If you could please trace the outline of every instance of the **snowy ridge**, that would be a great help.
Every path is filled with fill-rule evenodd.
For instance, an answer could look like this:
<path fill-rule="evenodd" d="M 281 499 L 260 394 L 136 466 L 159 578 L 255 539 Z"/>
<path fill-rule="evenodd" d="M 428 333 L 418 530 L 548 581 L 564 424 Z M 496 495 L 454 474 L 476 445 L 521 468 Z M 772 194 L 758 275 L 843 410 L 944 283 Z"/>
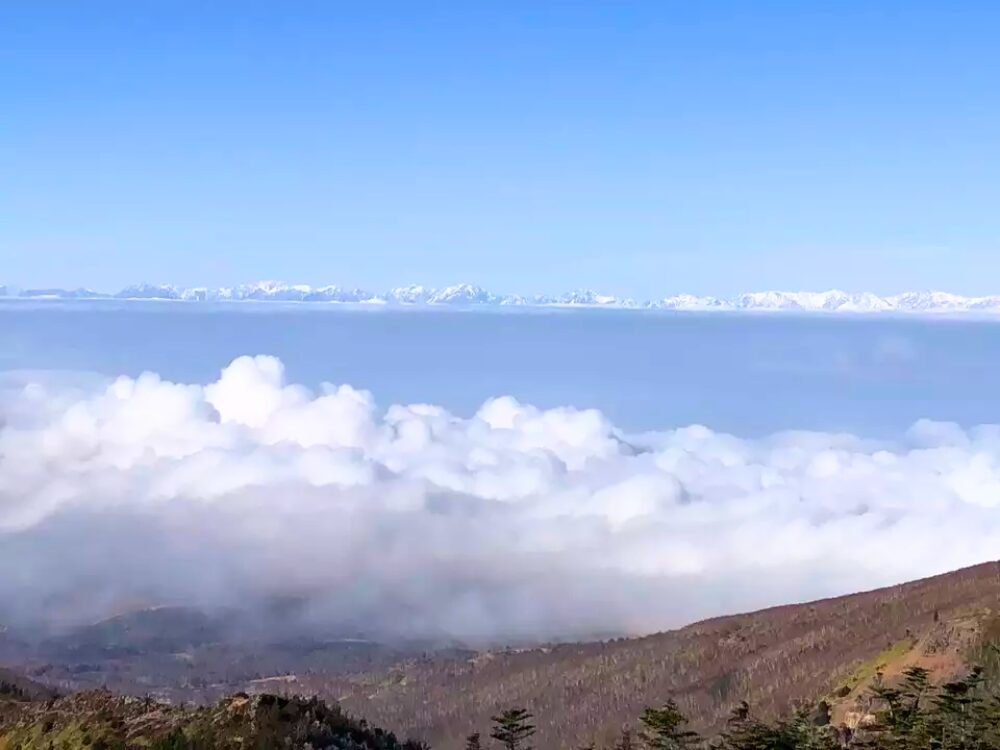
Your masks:
<path fill-rule="evenodd" d="M 418 305 L 462 306 L 545 306 L 706 311 L 780 311 L 870 313 L 886 312 L 909 313 L 1000 313 L 1000 295 L 969 297 L 937 291 L 910 292 L 889 296 L 833 290 L 822 292 L 794 292 L 766 291 L 741 294 L 728 298 L 682 294 L 646 301 L 601 294 L 591 290 L 577 290 L 556 296 L 536 295 L 497 294 L 475 285 L 463 284 L 441 288 L 431 288 L 418 285 L 399 287 L 380 293 L 331 285 L 317 286 L 264 281 L 259 283 L 217 288 L 137 284 L 112 293 L 83 289 L 17 289 L 0 285 L 0 296 L 30 299 L 62 299 L 170 300 L 195 302 L 240 301 L 281 301 L 413 306 Z"/>

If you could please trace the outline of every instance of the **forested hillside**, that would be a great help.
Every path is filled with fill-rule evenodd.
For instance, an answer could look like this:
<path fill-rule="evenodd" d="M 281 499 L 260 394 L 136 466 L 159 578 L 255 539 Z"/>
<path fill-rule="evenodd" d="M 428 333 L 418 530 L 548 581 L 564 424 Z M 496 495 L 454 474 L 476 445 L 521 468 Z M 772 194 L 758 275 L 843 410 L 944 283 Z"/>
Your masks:
<path fill-rule="evenodd" d="M 681 629 L 640 638 L 486 651 L 430 651 L 416 658 L 377 644 L 347 642 L 313 646 L 219 641 L 223 636 L 186 615 L 160 609 L 109 622 L 62 640 L 18 666 L 64 693 L 105 684 L 137 698 L 169 696 L 175 706 L 191 699 L 214 705 L 219 695 L 238 693 L 317 696 L 351 713 L 444 750 L 460 749 L 476 731 L 486 738 L 493 717 L 510 708 L 523 708 L 532 714 L 535 748 L 612 747 L 627 729 L 636 742 L 644 710 L 670 702 L 702 737 L 716 737 L 731 728 L 732 711 L 745 703 L 760 721 L 802 723 L 804 706 L 810 726 L 820 717 L 823 726 L 857 728 L 873 721 L 880 709 L 874 691 L 924 674 L 923 703 L 938 701 L 940 686 L 964 681 L 976 664 L 984 668 L 964 692 L 983 697 L 975 710 L 984 717 L 995 688 L 1000 636 L 1000 564 L 990 563 L 941 576 L 871 592 L 704 621 Z M 1 673 L 8 708 L 32 698 L 47 699 L 47 688 Z M 58 702 L 64 717 L 86 708 L 92 698 L 65 698 Z M 121 700 L 131 713 L 146 704 Z M 163 709 L 170 717 L 188 716 Z M 275 671 L 258 673 L 266 665 Z"/>
<path fill-rule="evenodd" d="M 135 697 L 117 697 L 107 692 L 82 693 L 62 698 L 30 698 L 20 690 L 0 693 L 0 750 L 268 750 L 285 747 L 289 750 L 428 750 L 427 745 L 418 741 L 399 741 L 394 733 L 371 727 L 316 699 L 292 699 L 271 695 L 235 695 L 209 707 L 177 707 Z M 1000 748 L 1000 698 L 996 670 L 976 667 L 962 678 L 934 686 L 929 670 L 910 666 L 898 679 L 888 680 L 879 672 L 864 698 L 865 711 L 855 722 L 834 724 L 827 701 L 800 705 L 793 714 L 771 722 L 758 719 L 747 702 L 736 703 L 722 729 L 710 738 L 691 729 L 683 712 L 672 698 L 643 710 L 632 727 L 624 727 L 612 743 L 601 745 L 601 750 L 914 750 L 992 750 Z M 536 739 L 536 718 L 529 709 L 513 707 L 491 716 L 487 735 L 475 730 L 464 739 L 465 750 L 483 750 L 485 742 L 497 750 L 534 750 Z M 593 742 L 581 746 L 581 750 L 598 750 Z"/>
<path fill-rule="evenodd" d="M 699 730 L 711 733 L 723 730 L 733 705 L 746 699 L 761 718 L 773 719 L 793 713 L 797 702 L 828 698 L 836 721 L 854 714 L 879 669 L 892 677 L 912 666 L 927 668 L 932 682 L 959 678 L 998 631 L 996 618 L 1000 610 L 1000 564 L 991 563 L 895 587 L 828 600 L 715 619 L 644 638 L 561 645 L 526 650 L 483 652 L 472 657 L 411 659 L 390 670 L 347 676 L 308 674 L 258 684 L 258 689 L 318 694 L 340 702 L 351 711 L 448 748 L 460 747 L 463 737 L 482 726 L 500 706 L 531 706 L 535 714 L 540 746 L 576 748 L 591 743 L 608 744 L 647 707 L 671 697 Z"/>

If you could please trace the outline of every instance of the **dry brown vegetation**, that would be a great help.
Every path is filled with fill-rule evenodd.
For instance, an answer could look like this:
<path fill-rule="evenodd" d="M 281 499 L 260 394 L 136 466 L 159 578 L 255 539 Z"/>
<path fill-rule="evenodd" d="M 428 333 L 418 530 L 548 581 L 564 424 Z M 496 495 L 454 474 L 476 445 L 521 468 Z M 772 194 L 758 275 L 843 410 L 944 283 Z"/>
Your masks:
<path fill-rule="evenodd" d="M 0 750 L 272 750 L 277 747 L 293 750 L 426 750 L 420 744 L 399 741 L 395 735 L 345 716 L 341 710 L 314 699 L 288 699 L 278 696 L 236 694 L 211 706 L 198 707 L 165 705 L 148 699 L 118 696 L 102 690 L 46 700 L 0 702 Z"/>
<path fill-rule="evenodd" d="M 338 701 L 350 711 L 442 748 L 457 748 L 464 736 L 488 724 L 488 717 L 499 708 L 514 705 L 529 707 L 538 719 L 538 746 L 579 747 L 593 742 L 605 746 L 646 707 L 672 697 L 700 731 L 717 731 L 736 702 L 746 699 L 764 719 L 789 714 L 797 700 L 814 700 L 827 696 L 845 707 L 864 691 L 879 669 L 900 669 L 911 663 L 926 664 L 942 678 L 961 668 L 965 655 L 1000 608 L 1000 563 L 989 563 L 957 572 L 876 591 L 704 621 L 678 630 L 641 638 L 479 654 L 474 657 L 413 659 L 399 664 L 390 671 L 344 676 L 300 675 L 294 683 L 258 683 L 255 688 L 315 694 Z"/>
<path fill-rule="evenodd" d="M 461 746 L 464 736 L 487 727 L 491 715 L 510 706 L 526 706 L 537 718 L 537 747 L 606 746 L 647 707 L 673 699 L 701 733 L 717 732 L 732 708 L 745 699 L 763 720 L 789 715 L 797 701 L 829 700 L 835 723 L 852 723 L 866 714 L 865 695 L 878 672 L 891 678 L 916 665 L 939 681 L 959 675 L 986 637 L 1000 642 L 1000 563 L 989 563 L 954 573 L 876 591 L 709 620 L 674 631 L 639 638 L 541 647 L 523 650 L 433 652 L 413 659 L 414 651 L 360 642 L 245 644 L 221 640 L 196 619 L 176 613 L 137 616 L 109 622 L 10 663 L 27 668 L 30 675 L 65 690 L 107 686 L 118 692 L 206 702 L 239 690 L 317 696 L 338 702 L 353 714 L 448 750 Z"/>

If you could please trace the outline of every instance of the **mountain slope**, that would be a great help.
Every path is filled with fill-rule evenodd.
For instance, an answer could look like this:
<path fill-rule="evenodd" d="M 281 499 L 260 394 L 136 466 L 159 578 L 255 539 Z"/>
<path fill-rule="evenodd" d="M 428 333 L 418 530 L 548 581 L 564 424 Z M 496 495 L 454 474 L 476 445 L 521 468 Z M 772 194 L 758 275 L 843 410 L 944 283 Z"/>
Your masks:
<path fill-rule="evenodd" d="M 49 688 L 38 683 L 34 682 L 11 670 L 0 668 L 0 702 L 31 700 L 46 700 L 55 696 L 55 692 Z"/>
<path fill-rule="evenodd" d="M 238 750 L 276 748 L 320 750 L 326 748 L 362 750 L 419 750 L 418 746 L 398 741 L 394 735 L 348 718 L 337 707 L 330 707 L 317 700 L 291 700 L 280 697 L 236 695 L 210 707 L 175 707 L 139 698 L 117 697 L 105 692 L 83 693 L 54 700 L 0 704 L 0 750 L 47 750 L 55 747 L 64 750 L 109 750 L 113 748 L 151 748 L 155 750 Z"/>
<path fill-rule="evenodd" d="M 64 690 L 104 685 L 135 695 L 158 694 L 176 700 L 210 700 L 233 691 L 312 695 L 339 702 L 347 711 L 448 750 L 459 747 L 467 734 L 488 728 L 490 716 L 505 708 L 522 705 L 535 713 L 539 731 L 536 746 L 565 748 L 609 744 L 624 725 L 633 725 L 643 708 L 674 698 L 700 731 L 713 735 L 735 704 L 747 699 L 763 719 L 788 715 L 797 701 L 829 701 L 834 723 L 857 724 L 869 713 L 868 689 L 881 671 L 890 680 L 912 665 L 926 668 L 937 682 L 951 679 L 973 662 L 988 665 L 991 678 L 1000 683 L 1000 654 L 986 645 L 1000 640 L 1000 563 L 989 563 L 945 575 L 866 593 L 709 620 L 674 631 L 638 638 L 486 652 L 424 651 L 349 640 L 338 642 L 229 640 L 226 629 L 189 611 L 147 610 L 116 618 L 40 646 L 17 661 L 32 676 Z"/>
<path fill-rule="evenodd" d="M 404 662 L 391 671 L 337 678 L 303 674 L 281 685 L 259 682 L 258 689 L 320 694 L 340 701 L 348 710 L 429 741 L 437 747 L 456 748 L 465 734 L 487 725 L 489 716 L 502 706 L 523 705 L 535 712 L 539 729 L 538 746 L 579 747 L 592 741 L 608 742 L 645 707 L 673 697 L 701 730 L 717 730 L 736 702 L 746 699 L 762 717 L 787 715 L 796 700 L 830 699 L 838 718 L 846 719 L 878 670 L 900 673 L 911 662 L 926 665 L 942 680 L 962 670 L 984 638 L 993 636 L 1000 607 L 1000 563 L 989 564 L 882 590 L 710 620 L 678 630 L 642 638 L 479 654 L 472 658 L 429 658 Z"/>
<path fill-rule="evenodd" d="M 867 314 L 876 313 L 961 313 L 994 314 L 1000 312 L 1000 295 L 969 297 L 938 291 L 910 292 L 887 296 L 831 290 L 823 292 L 764 291 L 739 294 L 729 298 L 680 294 L 652 300 L 640 300 L 599 293 L 592 290 L 577 290 L 559 295 L 498 294 L 474 285 L 462 284 L 437 289 L 416 285 L 395 288 L 382 292 L 333 285 L 319 286 L 264 281 L 240 286 L 214 288 L 143 284 L 132 285 L 116 292 L 101 292 L 88 289 L 41 288 L 16 291 L 0 285 L 0 297 L 13 296 L 28 299 L 89 300 L 99 299 L 204 302 L 226 302 L 253 301 L 337 303 L 372 305 L 479 307 L 568 307 L 718 311 L 806 312 Z"/>
<path fill-rule="evenodd" d="M 212 702 L 263 676 L 308 670 L 331 674 L 383 671 L 407 656 L 424 652 L 423 644 L 387 645 L 355 638 L 313 638 L 279 617 L 272 621 L 258 613 L 252 619 L 238 611 L 221 610 L 208 613 L 185 607 L 152 607 L 127 612 L 95 623 L 46 637 L 12 642 L 6 650 L 0 649 L 0 663 L 12 666 L 62 692 L 87 691 L 104 688 L 117 692 L 172 701 Z"/>

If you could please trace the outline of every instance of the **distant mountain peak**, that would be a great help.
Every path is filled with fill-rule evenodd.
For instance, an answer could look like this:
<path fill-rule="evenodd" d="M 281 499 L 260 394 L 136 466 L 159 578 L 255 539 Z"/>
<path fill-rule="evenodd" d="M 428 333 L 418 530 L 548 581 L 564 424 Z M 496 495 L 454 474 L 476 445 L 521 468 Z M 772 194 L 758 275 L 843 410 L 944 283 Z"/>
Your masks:
<path fill-rule="evenodd" d="M 798 291 L 757 291 L 722 297 L 679 294 L 646 301 L 606 294 L 591 289 L 578 289 L 556 296 L 544 295 L 498 294 L 475 284 L 464 283 L 438 288 L 414 284 L 379 292 L 333 285 L 315 286 L 267 280 L 233 287 L 181 287 L 163 284 L 139 283 L 111 293 L 85 289 L 44 288 L 19 290 L 0 284 L 0 296 L 30 299 L 89 300 L 98 299 L 212 302 L 270 301 L 391 305 L 572 307 L 679 310 L 684 311 L 736 311 L 842 313 L 866 314 L 877 313 L 1000 313 L 1000 295 L 965 296 L 939 291 L 922 291 L 883 296 L 868 292 L 848 292 L 837 289 L 818 292 Z"/>

